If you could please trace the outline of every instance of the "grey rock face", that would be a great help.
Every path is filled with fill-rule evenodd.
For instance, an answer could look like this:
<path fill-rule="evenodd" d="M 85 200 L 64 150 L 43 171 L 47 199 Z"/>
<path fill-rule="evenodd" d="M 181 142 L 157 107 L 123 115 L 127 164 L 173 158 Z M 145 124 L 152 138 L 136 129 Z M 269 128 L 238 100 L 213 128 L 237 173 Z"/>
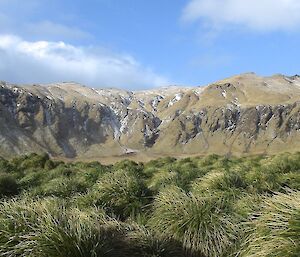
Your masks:
<path fill-rule="evenodd" d="M 300 80 L 299 76 L 261 78 L 251 74 L 246 74 L 199 88 L 180 88 L 176 87 L 137 92 L 130 92 L 114 89 L 94 89 L 71 83 L 50 84 L 45 86 L 39 85 L 19 86 L 1 82 L 0 87 L 0 155 L 6 157 L 33 152 L 47 152 L 53 156 L 76 157 L 99 157 L 115 155 L 120 156 L 130 153 L 184 154 L 205 154 L 209 153 L 228 154 L 276 153 L 286 151 L 300 151 L 300 102 Z"/>

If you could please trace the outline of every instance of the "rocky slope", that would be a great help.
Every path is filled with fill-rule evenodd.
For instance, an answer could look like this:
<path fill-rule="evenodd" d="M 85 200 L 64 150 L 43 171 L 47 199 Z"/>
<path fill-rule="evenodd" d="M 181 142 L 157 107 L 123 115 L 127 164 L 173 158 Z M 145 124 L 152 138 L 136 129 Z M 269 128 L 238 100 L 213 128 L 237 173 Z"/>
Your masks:
<path fill-rule="evenodd" d="M 276 75 L 269 77 L 259 77 L 251 72 L 219 81 L 204 87 L 189 88 L 171 87 L 145 91 L 131 92 L 114 89 L 94 89 L 74 83 L 64 83 L 45 85 L 14 85 L 4 82 L 0 82 L 0 155 L 6 157 L 32 152 L 47 152 L 54 156 L 93 158 L 109 156 L 146 155 L 206 154 L 211 153 L 244 155 L 242 154 L 273 153 L 300 150 L 300 76 L 290 76 Z"/>

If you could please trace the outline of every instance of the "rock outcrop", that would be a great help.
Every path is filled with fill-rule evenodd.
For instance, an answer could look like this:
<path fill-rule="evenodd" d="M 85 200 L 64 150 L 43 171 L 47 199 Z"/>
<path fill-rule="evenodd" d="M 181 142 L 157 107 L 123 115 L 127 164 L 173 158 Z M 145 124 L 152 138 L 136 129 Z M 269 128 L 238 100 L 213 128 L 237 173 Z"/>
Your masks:
<path fill-rule="evenodd" d="M 72 158 L 81 157 L 86 158 L 112 156 L 120 156 L 139 153 L 169 155 L 192 154 L 207 154 L 211 153 L 240 155 L 265 153 L 269 154 L 287 151 L 300 151 L 300 76 L 289 77 L 280 75 L 264 78 L 248 73 L 222 80 L 204 87 L 189 88 L 183 87 L 160 88 L 146 91 L 130 92 L 114 89 L 94 89 L 74 83 L 62 83 L 46 85 L 14 85 L 4 82 L 0 82 L 0 156 L 7 157 L 33 152 L 47 152 L 53 156 L 60 156 Z"/>

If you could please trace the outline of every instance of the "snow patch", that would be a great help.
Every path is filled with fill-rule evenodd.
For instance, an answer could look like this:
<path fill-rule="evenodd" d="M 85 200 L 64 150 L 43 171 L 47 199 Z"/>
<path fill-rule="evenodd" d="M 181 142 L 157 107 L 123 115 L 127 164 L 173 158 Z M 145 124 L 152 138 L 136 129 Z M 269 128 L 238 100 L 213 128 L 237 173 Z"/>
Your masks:
<path fill-rule="evenodd" d="M 129 118 L 128 114 L 125 118 L 120 121 L 121 125 L 120 128 L 120 132 L 123 133 L 125 132 L 128 127 Z"/>
<path fill-rule="evenodd" d="M 241 105 L 238 98 L 236 96 L 232 102 L 232 103 L 238 107 L 242 106 Z"/>
<path fill-rule="evenodd" d="M 156 95 L 158 96 L 155 96 L 153 100 L 151 101 L 151 105 L 154 111 L 157 111 L 158 104 L 164 99 L 164 97 L 160 95 Z"/>
<path fill-rule="evenodd" d="M 177 102 L 181 100 L 183 95 L 182 93 L 177 93 L 173 99 L 168 103 L 168 107 L 172 106 Z"/>

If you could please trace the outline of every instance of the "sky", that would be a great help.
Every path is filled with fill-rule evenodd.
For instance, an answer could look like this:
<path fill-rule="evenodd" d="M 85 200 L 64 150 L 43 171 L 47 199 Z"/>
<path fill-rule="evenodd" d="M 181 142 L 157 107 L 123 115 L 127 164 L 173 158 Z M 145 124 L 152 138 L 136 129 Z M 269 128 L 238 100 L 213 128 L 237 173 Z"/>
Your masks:
<path fill-rule="evenodd" d="M 137 90 L 170 85 L 196 86 L 205 85 L 236 74 L 251 72 L 266 76 L 278 73 L 292 75 L 300 73 L 300 0 L 84 0 L 0 0 L 0 80 L 16 83 L 47 83 L 73 81 L 94 87 L 115 87 L 131 90 Z"/>

